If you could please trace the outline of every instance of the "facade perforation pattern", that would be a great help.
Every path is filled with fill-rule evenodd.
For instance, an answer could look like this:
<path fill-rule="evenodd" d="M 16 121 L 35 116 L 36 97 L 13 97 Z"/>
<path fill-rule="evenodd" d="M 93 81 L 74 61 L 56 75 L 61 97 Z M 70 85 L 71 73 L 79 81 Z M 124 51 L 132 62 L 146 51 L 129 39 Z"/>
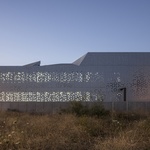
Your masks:
<path fill-rule="evenodd" d="M 127 88 L 127 99 L 130 101 L 149 101 L 150 93 L 150 53 L 88 53 L 76 61 L 72 64 L 62 64 L 54 65 L 40 66 L 40 62 L 30 64 L 23 66 L 0 66 L 0 101 L 5 102 L 5 101 L 12 102 L 65 102 L 77 100 L 78 101 L 93 101 L 123 101 L 123 91 L 119 90 L 122 88 Z"/>

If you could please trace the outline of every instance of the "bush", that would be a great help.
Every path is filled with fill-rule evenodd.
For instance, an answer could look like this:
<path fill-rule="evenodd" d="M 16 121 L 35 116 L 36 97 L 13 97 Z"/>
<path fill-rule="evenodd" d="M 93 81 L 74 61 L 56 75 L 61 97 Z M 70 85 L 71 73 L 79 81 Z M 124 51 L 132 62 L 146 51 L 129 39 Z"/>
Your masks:
<path fill-rule="evenodd" d="M 75 101 L 71 102 L 71 108 L 70 106 L 71 112 L 72 113 L 73 113 L 78 116 L 85 115 L 86 115 L 90 112 L 87 111 L 89 111 L 87 106 L 85 106 L 79 101 Z"/>
<path fill-rule="evenodd" d="M 102 104 L 94 104 L 89 110 L 90 116 L 95 116 L 100 117 L 101 116 L 105 116 L 109 115 L 109 111 L 107 109 L 106 111 Z"/>
<path fill-rule="evenodd" d="M 102 104 L 101 103 L 99 104 L 94 104 L 94 105 L 90 107 L 86 106 L 88 105 L 84 106 L 81 101 L 73 101 L 68 109 L 63 110 L 63 112 L 68 113 L 72 113 L 78 116 L 86 115 L 91 116 L 95 116 L 99 117 L 101 116 L 105 116 L 109 115 L 109 111 L 105 110 Z"/>

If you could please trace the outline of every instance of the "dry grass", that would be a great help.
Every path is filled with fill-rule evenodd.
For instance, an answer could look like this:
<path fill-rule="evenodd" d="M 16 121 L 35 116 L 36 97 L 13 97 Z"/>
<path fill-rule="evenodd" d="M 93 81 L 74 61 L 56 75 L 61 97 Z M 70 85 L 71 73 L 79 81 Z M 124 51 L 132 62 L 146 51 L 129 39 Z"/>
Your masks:
<path fill-rule="evenodd" d="M 97 118 L 97 117 L 82 116 L 78 117 L 74 115 L 70 114 L 41 115 L 36 115 L 24 113 L 12 112 L 0 112 L 0 150 L 47 150 L 88 150 L 86 149 L 93 150 L 150 150 L 150 120 L 149 116 L 144 115 L 128 114 L 113 114 L 111 117 L 109 116 Z"/>

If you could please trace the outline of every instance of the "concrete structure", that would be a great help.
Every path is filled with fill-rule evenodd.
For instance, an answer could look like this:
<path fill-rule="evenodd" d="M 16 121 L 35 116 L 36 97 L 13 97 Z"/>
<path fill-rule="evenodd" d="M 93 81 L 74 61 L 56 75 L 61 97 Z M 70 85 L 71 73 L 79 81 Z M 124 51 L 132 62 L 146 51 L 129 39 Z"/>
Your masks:
<path fill-rule="evenodd" d="M 86 54 L 74 62 L 70 64 L 60 64 L 40 66 L 40 61 L 30 64 L 23 66 L 0 66 L 0 101 L 3 102 L 66 102 L 75 100 L 89 102 L 97 102 L 101 101 L 106 102 L 123 102 L 125 97 L 126 96 L 127 102 L 146 102 L 150 101 L 150 53 L 108 53 L 94 52 Z M 119 89 L 126 89 L 126 95 L 122 95 L 124 94 L 124 90 Z"/>

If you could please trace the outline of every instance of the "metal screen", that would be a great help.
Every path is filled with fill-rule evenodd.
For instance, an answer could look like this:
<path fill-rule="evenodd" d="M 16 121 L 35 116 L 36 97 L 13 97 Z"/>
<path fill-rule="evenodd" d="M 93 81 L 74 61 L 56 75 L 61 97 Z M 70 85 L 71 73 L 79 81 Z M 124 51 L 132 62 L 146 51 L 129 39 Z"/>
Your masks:
<path fill-rule="evenodd" d="M 117 101 L 123 101 L 123 91 L 119 90 L 122 88 L 126 88 L 127 92 L 127 101 L 149 101 L 150 95 L 150 53 L 88 53 L 76 61 L 71 64 L 58 64 L 54 65 L 40 66 L 39 62 L 31 64 L 24 66 L 0 66 L 0 101 L 14 101 L 18 102 L 22 101 L 47 102 L 64 102 L 76 100 L 79 101 Z"/>

